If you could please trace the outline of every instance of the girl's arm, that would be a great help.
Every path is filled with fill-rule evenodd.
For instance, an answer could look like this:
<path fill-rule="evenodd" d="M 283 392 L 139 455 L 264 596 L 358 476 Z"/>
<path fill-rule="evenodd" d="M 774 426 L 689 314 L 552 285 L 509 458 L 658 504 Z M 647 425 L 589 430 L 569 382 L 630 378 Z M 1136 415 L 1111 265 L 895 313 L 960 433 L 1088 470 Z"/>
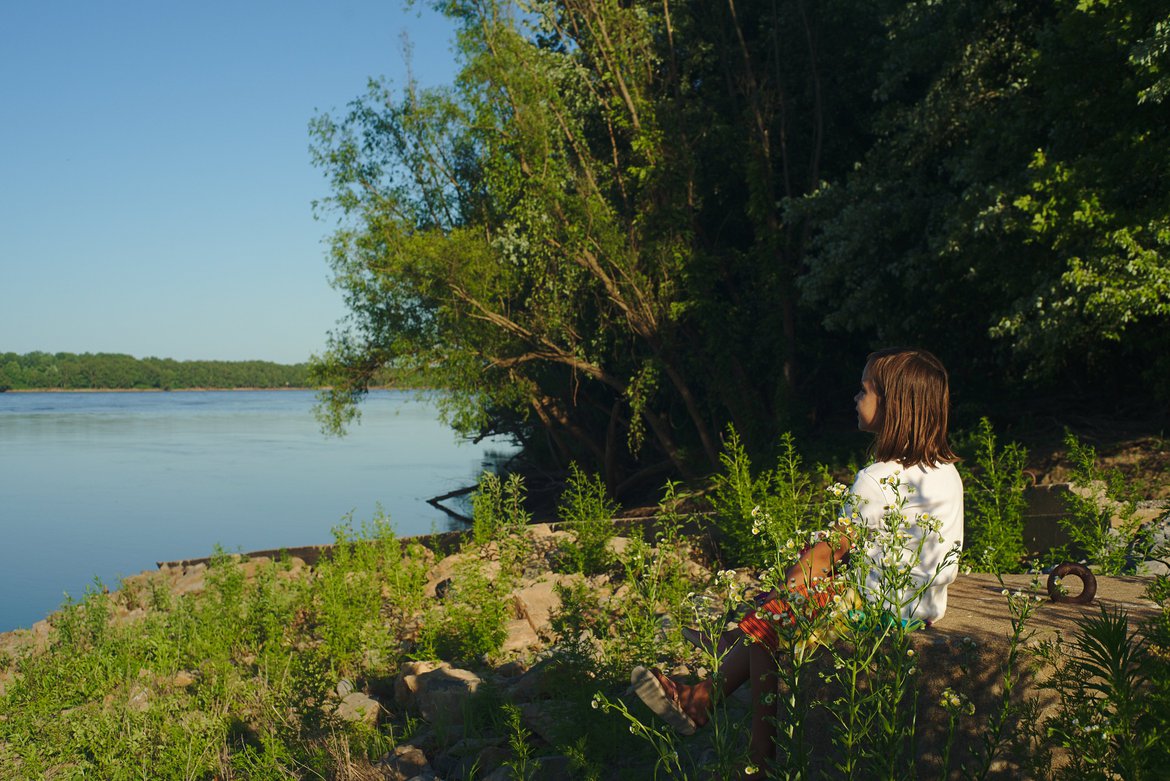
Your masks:
<path fill-rule="evenodd" d="M 828 540 L 820 541 L 802 551 L 799 560 L 786 572 L 786 587 L 788 591 L 811 587 L 818 581 L 832 576 L 836 565 L 851 549 L 853 543 L 844 527 L 839 527 Z"/>

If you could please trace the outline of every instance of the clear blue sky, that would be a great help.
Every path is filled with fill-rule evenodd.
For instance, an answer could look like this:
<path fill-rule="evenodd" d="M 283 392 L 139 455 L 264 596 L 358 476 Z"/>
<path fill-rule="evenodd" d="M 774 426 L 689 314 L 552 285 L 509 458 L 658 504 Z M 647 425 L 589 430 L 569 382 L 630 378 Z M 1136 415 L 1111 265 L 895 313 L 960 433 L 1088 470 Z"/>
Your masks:
<path fill-rule="evenodd" d="M 324 243 L 333 222 L 313 220 L 311 201 L 328 195 L 326 179 L 310 162 L 307 123 L 316 113 L 338 111 L 365 91 L 367 78 L 381 76 L 401 88 L 408 72 L 402 37 L 410 39 L 413 74 L 423 86 L 450 83 L 454 76 L 451 23 L 425 9 L 404 7 L 400 0 L 336 2 L 221 0 L 3 0 L 0 4 L 0 352 L 114 352 L 182 359 L 259 359 L 297 363 L 324 349 L 326 333 L 345 312 L 340 294 L 331 288 Z"/>

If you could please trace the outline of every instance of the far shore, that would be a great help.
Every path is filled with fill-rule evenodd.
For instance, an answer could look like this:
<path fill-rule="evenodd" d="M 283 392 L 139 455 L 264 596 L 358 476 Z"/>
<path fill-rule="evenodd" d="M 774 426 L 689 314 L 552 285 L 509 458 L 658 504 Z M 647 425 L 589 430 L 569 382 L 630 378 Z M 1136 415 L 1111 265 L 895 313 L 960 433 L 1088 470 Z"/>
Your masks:
<path fill-rule="evenodd" d="M 161 393 L 255 391 L 312 391 L 329 390 L 328 386 L 319 387 L 307 386 L 247 386 L 243 387 L 190 387 L 166 389 L 162 388 L 32 388 L 18 389 L 12 388 L 0 390 L 0 393 L 18 394 L 23 393 Z M 371 386 L 368 390 L 429 390 L 429 388 L 418 386 L 405 385 L 401 386 Z"/>
<path fill-rule="evenodd" d="M 46 388 L 8 389 L 2 392 L 9 393 L 139 393 L 231 391 L 281 391 L 306 390 L 315 391 L 319 388 L 294 386 L 248 387 L 189 387 L 168 389 L 160 388 Z"/>

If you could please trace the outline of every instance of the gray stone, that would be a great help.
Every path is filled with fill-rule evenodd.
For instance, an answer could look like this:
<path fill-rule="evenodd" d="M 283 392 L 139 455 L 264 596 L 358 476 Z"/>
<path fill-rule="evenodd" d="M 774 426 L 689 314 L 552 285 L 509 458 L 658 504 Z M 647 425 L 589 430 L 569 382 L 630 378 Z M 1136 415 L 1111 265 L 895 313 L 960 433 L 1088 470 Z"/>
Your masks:
<path fill-rule="evenodd" d="M 576 712 L 576 707 L 572 702 L 553 700 L 537 701 L 520 705 L 522 722 L 529 731 L 549 745 L 555 745 L 566 742 L 566 738 L 571 737 L 567 732 L 573 729 L 573 718 Z"/>
<path fill-rule="evenodd" d="M 1158 560 L 1147 560 L 1138 565 L 1136 573 L 1140 576 L 1152 577 L 1160 575 L 1166 575 L 1170 574 L 1170 569 L 1165 562 Z"/>
<path fill-rule="evenodd" d="M 436 664 L 427 662 L 404 665 L 402 674 L 396 683 L 396 701 L 407 707 L 417 707 L 424 719 L 433 723 L 438 721 L 444 724 L 463 724 L 463 703 L 483 685 L 480 677 L 469 671 L 452 667 L 445 663 Z"/>
<path fill-rule="evenodd" d="M 344 721 L 355 723 L 361 722 L 372 726 L 376 726 L 383 711 L 381 704 L 376 700 L 361 692 L 349 692 L 342 698 L 335 711 L 336 715 Z"/>
<path fill-rule="evenodd" d="M 405 781 L 416 778 L 425 773 L 430 773 L 433 778 L 434 773 L 423 751 L 412 745 L 400 745 L 391 752 L 387 753 L 379 762 L 379 766 L 383 771 L 388 781 Z"/>

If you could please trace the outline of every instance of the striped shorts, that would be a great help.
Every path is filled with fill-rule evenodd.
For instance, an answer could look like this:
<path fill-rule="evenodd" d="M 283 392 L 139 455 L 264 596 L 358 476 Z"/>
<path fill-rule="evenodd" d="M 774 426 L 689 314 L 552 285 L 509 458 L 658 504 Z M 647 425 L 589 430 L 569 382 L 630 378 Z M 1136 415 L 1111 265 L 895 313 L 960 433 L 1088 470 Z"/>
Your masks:
<path fill-rule="evenodd" d="M 851 588 L 828 582 L 821 585 L 810 594 L 806 587 L 800 586 L 793 591 L 803 598 L 789 601 L 773 598 L 748 613 L 739 623 L 739 627 L 746 635 L 774 652 L 779 650 L 781 640 L 777 628 L 815 625 L 817 629 L 802 632 L 802 636 L 791 638 L 803 647 L 829 643 L 836 637 L 845 622 L 844 618 L 831 622 L 814 623 L 824 610 L 831 610 L 836 596 L 842 593 L 846 600 L 855 605 L 858 598 Z"/>

